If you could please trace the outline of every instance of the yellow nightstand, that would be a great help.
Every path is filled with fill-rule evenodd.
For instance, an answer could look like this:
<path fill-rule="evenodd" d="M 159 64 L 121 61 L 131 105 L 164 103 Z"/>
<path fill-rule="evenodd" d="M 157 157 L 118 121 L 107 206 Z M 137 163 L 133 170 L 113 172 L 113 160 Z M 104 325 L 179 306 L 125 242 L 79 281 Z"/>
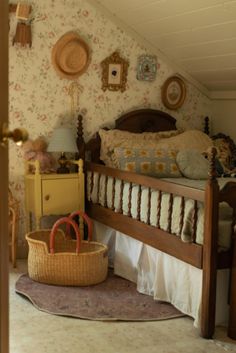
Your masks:
<path fill-rule="evenodd" d="M 77 210 L 84 210 L 84 183 L 83 162 L 81 159 L 78 161 L 72 161 L 70 162 L 78 165 L 78 173 L 60 174 L 40 174 L 40 167 L 38 161 L 32 162 L 26 162 L 25 181 L 25 203 L 27 222 L 26 221 L 27 231 L 32 230 L 31 215 L 34 213 L 36 229 L 40 229 L 40 219 L 42 216 L 55 215 L 64 215 Z M 30 173 L 29 170 L 30 166 L 33 166 L 35 170 L 34 174 Z M 83 223 L 81 219 L 80 227 L 81 234 L 83 235 Z"/>

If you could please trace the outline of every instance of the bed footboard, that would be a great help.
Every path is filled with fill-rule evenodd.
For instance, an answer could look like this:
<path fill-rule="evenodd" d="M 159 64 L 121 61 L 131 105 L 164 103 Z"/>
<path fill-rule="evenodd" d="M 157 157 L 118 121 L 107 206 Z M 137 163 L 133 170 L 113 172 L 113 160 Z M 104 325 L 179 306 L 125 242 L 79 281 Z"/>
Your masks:
<path fill-rule="evenodd" d="M 86 167 L 90 180 L 87 185 L 87 201 L 86 208 L 89 215 L 94 219 L 181 260 L 203 270 L 202 307 L 201 335 L 206 338 L 210 338 L 214 333 L 215 324 L 216 280 L 217 268 L 226 268 L 231 266 L 232 258 L 232 250 L 219 254 L 217 250 L 218 228 L 218 214 L 220 202 L 226 202 L 233 208 L 232 229 L 235 224 L 236 206 L 236 182 L 228 183 L 220 192 L 214 169 L 215 150 L 213 148 L 211 158 L 211 169 L 205 190 L 201 190 L 133 173 L 126 172 L 92 163 L 86 163 Z M 235 284 L 236 276 L 236 263 L 234 259 L 231 279 L 231 309 L 229 327 L 229 333 L 230 337 L 236 338 L 236 285 L 233 285 L 233 277 Z M 190 242 L 183 242 L 180 237 L 183 226 L 186 200 L 192 200 L 193 204 L 192 215 L 192 233 Z M 202 245 L 196 243 L 196 232 L 198 220 L 199 203 L 204 203 L 204 241 Z M 172 232 L 172 225 L 173 201 L 176 196 L 180 198 L 179 232 Z M 169 194 L 168 207 L 167 225 L 165 230 L 161 229 L 160 222 L 162 199 L 165 194 Z M 154 226 L 151 222 L 150 208 L 153 190 L 158 190 L 156 205 L 156 222 Z M 141 216 L 141 200 L 143 187 L 147 192 L 147 211 L 145 223 Z M 136 196 L 137 208 L 136 217 L 132 216 L 132 196 L 134 186 L 138 190 Z M 127 202 L 125 210 L 123 197 L 124 189 L 126 187 Z M 115 186 L 116 180 L 120 181 L 119 193 Z M 97 190 L 94 189 L 94 180 L 96 174 L 97 180 Z M 109 182 L 112 196 L 108 198 L 108 186 Z M 103 189 L 100 189 L 102 177 L 104 182 Z M 119 201 L 115 200 L 118 192 Z M 91 200 L 92 193 L 95 199 Z M 102 197 L 102 202 L 98 197 Z"/>
<path fill-rule="evenodd" d="M 92 163 L 86 163 L 87 170 L 90 174 L 90 180 L 87 191 L 87 195 L 94 195 L 94 198 L 91 202 L 91 197 L 89 196 L 86 205 L 87 212 L 93 218 L 130 236 L 179 259 L 198 268 L 202 268 L 202 246 L 196 243 L 196 227 L 198 219 L 198 202 L 204 202 L 204 191 L 175 184 L 169 183 L 165 181 L 133 173 L 126 172 Z M 186 242 L 182 241 L 180 235 L 182 231 L 185 214 L 184 208 L 186 199 L 194 200 L 191 216 L 193 218 L 190 241 Z M 175 234 L 171 234 L 172 225 L 173 203 L 174 196 L 179 196 L 180 216 Z M 160 224 L 162 199 L 165 193 L 169 195 L 168 204 L 168 214 L 166 218 L 167 225 L 165 230 L 161 229 Z M 147 199 L 147 208 L 146 221 L 142 221 L 141 208 L 142 187 L 146 187 Z M 151 221 L 150 207 L 153 189 L 157 191 L 155 226 Z M 134 192 L 135 187 L 137 192 L 136 198 L 137 204 L 135 217 L 131 214 L 132 202 L 132 195 Z M 128 192 L 127 206 L 124 210 L 123 192 L 125 187 Z M 112 188 L 112 197 L 108 201 L 108 180 Z M 95 175 L 97 176 L 97 182 L 98 188 L 94 191 L 94 184 L 93 180 Z M 100 190 L 102 177 L 105 178 L 105 185 L 103 190 Z M 120 185 L 119 190 L 115 189 L 115 181 L 120 180 Z M 119 199 L 115 204 L 115 193 Z M 103 201 L 98 199 L 102 195 Z"/>
<path fill-rule="evenodd" d="M 232 225 L 232 238 L 234 232 L 236 213 L 236 183 L 228 183 L 224 189 L 220 190 L 216 179 L 215 166 L 215 151 L 212 149 L 210 161 L 211 167 L 205 191 L 170 183 L 149 177 L 105 167 L 99 164 L 87 163 L 85 167 L 87 172 L 91 174 L 91 182 L 87 184 L 87 195 L 86 208 L 88 213 L 92 218 L 133 237 L 162 251 L 196 267 L 202 269 L 203 273 L 202 306 L 202 312 L 201 333 L 203 337 L 210 338 L 214 334 L 215 318 L 216 276 L 217 269 L 224 268 L 231 268 L 230 305 L 230 315 L 228 333 L 230 337 L 236 339 L 236 242 L 234 238 L 230 249 L 221 253 L 217 252 L 218 226 L 218 215 L 220 202 L 226 202 L 233 208 Z M 165 113 L 150 109 L 141 109 L 124 114 L 115 121 L 115 128 L 137 133 L 146 132 L 156 132 L 176 129 L 174 118 Z M 82 116 L 78 117 L 77 143 L 80 155 L 83 159 L 86 149 L 87 157 L 94 162 L 100 163 L 100 140 L 99 136 L 85 144 L 83 137 Z M 182 242 L 181 237 L 185 214 L 185 205 L 187 198 L 193 201 L 192 211 L 191 238 L 189 242 Z M 199 208 L 199 203 L 204 203 L 204 239 L 202 245 L 197 244 L 196 240 Z M 93 201 L 89 195 L 93 190 L 93 177 L 96 173 L 98 177 L 98 186 L 100 179 L 105 178 L 105 187 L 102 191 L 103 202 L 99 202 L 99 186 Z M 167 193 L 170 195 L 165 230 L 161 226 L 161 207 L 163 195 Z M 174 197 L 177 195 L 181 201 L 179 205 L 179 222 L 177 231 L 173 231 L 172 220 Z M 143 186 L 148 190 L 147 203 L 148 201 L 147 213 L 144 221 L 141 214 L 141 196 Z M 156 202 L 156 218 L 155 223 L 151 222 L 150 208 L 152 195 L 152 190 L 159 190 Z M 135 185 L 137 189 L 137 208 L 135 217 L 132 216 L 132 191 Z M 121 180 L 120 188 L 119 203 L 115 205 L 115 184 L 117 179 Z M 129 198 L 125 210 L 123 206 L 123 193 L 124 187 Z M 108 200 L 108 180 L 112 181 L 112 197 Z"/>

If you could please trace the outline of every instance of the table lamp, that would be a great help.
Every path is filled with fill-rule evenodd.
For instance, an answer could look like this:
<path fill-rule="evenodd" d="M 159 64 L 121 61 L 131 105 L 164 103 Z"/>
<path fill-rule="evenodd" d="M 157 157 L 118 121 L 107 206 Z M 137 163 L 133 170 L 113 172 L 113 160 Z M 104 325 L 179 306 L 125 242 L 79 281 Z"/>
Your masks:
<path fill-rule="evenodd" d="M 75 136 L 72 130 L 73 129 L 61 127 L 63 128 L 59 128 L 55 129 L 52 135 L 47 151 L 50 152 L 60 152 L 61 154 L 58 160 L 59 166 L 58 170 L 57 168 L 57 173 L 69 173 L 70 171 L 68 167 L 67 168 L 68 161 L 66 158 L 65 153 L 68 152 L 78 152 L 78 148 L 77 148 Z"/>

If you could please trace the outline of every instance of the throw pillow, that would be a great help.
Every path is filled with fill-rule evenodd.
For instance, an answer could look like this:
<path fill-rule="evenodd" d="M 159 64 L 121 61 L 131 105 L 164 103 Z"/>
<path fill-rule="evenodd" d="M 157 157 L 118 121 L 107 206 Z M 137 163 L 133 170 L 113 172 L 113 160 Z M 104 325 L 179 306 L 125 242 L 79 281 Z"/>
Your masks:
<path fill-rule="evenodd" d="M 190 150 L 198 150 L 199 152 L 203 152 L 207 150 L 209 147 L 213 146 L 213 143 L 210 137 L 201 131 L 199 130 L 188 130 L 176 136 L 170 137 L 165 139 L 161 139 L 158 143 L 158 147 L 169 148 L 175 149 L 179 151 L 192 149 Z"/>
<path fill-rule="evenodd" d="M 151 176 L 155 176 L 161 178 L 168 177 L 182 177 L 178 167 L 176 163 L 176 159 L 177 151 L 169 149 L 168 150 L 156 148 L 124 148 L 120 147 L 114 149 L 114 159 L 116 167 L 122 170 L 144 174 Z"/>
<path fill-rule="evenodd" d="M 180 170 L 183 175 L 184 176 L 191 179 L 207 179 L 208 175 L 209 166 L 209 162 L 199 151 L 195 150 L 184 150 L 178 152 L 176 159 L 177 164 Z"/>
<path fill-rule="evenodd" d="M 131 148 L 135 147 L 144 146 L 144 147 L 148 144 L 149 147 L 155 147 L 157 142 L 163 139 L 178 135 L 180 133 L 178 130 L 174 130 L 157 132 L 153 132 L 133 133 L 126 131 L 115 129 L 109 130 L 99 129 L 99 135 L 101 139 L 100 159 L 108 166 L 113 167 L 112 157 L 114 150 L 114 148 L 119 147 L 127 147 Z"/>

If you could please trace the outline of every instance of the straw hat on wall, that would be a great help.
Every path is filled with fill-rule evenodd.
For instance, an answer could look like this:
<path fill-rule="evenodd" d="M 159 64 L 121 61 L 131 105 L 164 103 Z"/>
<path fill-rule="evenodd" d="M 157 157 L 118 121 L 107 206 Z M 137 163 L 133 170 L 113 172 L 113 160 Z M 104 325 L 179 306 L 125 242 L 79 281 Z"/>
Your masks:
<path fill-rule="evenodd" d="M 69 32 L 65 34 L 57 41 L 52 50 L 52 63 L 56 71 L 60 77 L 68 79 L 73 80 L 77 78 L 86 71 L 89 64 L 89 49 L 87 44 L 79 37 L 77 33 L 73 32 Z"/>

